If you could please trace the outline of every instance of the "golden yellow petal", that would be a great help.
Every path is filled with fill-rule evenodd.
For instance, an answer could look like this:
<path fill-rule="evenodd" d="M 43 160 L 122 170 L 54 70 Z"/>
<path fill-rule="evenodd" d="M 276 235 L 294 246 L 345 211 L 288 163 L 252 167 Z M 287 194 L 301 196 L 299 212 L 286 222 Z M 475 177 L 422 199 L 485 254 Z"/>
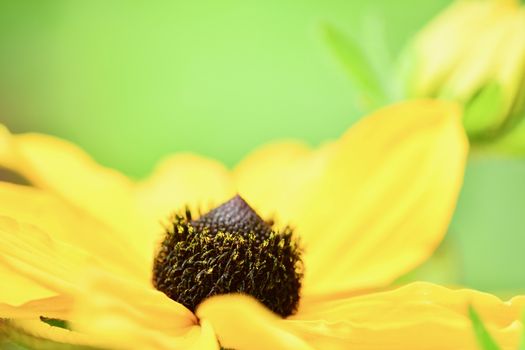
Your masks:
<path fill-rule="evenodd" d="M 187 350 L 218 350 L 221 348 L 219 344 L 214 330 L 210 322 L 206 320 L 202 320 L 200 323 L 200 327 L 194 326 L 194 329 L 199 332 L 195 340 L 188 346 Z"/>
<path fill-rule="evenodd" d="M 76 283 L 83 270 L 90 266 L 99 266 L 100 264 L 96 257 L 91 256 L 81 249 L 56 240 L 35 226 L 19 222 L 7 217 L 0 216 L 0 262 L 6 269 L 11 271 L 41 285 L 45 288 L 61 294 L 70 295 L 78 288 Z M 21 285 L 17 287 L 21 289 L 26 285 Z M 35 298 L 42 297 L 35 294 Z"/>
<path fill-rule="evenodd" d="M 250 205 L 256 209 L 258 213 L 262 215 L 267 219 L 271 218 L 280 222 L 282 219 L 287 217 L 287 212 L 290 206 L 286 204 L 290 201 L 289 194 L 289 186 L 298 180 L 297 168 L 301 162 L 308 158 L 312 152 L 304 143 L 296 141 L 283 141 L 269 144 L 258 149 L 251 154 L 238 164 L 234 171 L 234 175 L 235 181 L 239 194 L 249 201 Z"/>
<path fill-rule="evenodd" d="M 5 303 L 11 305 L 19 305 L 30 300 L 49 297 L 55 295 L 56 293 L 48 289 L 43 287 L 34 281 L 18 274 L 6 266 L 0 264 L 0 279 L 1 283 L 0 294 L 0 303 Z M 2 311 L 0 311 L 0 318 L 8 316 L 2 316 Z"/>
<path fill-rule="evenodd" d="M 97 344 L 95 340 L 77 332 L 57 327 L 53 327 L 39 320 L 17 320 L 15 321 L 11 321 L 10 325 L 14 327 L 18 330 L 31 336 L 60 343 L 84 346 L 96 346 Z"/>
<path fill-rule="evenodd" d="M 502 17 L 498 17 L 490 27 L 481 29 L 477 36 L 471 37 L 470 49 L 463 53 L 457 63 L 456 67 L 449 78 L 444 87 L 445 91 L 451 91 L 463 102 L 468 101 L 483 85 L 489 82 L 496 70 L 498 54 L 504 47 L 506 38 L 509 37 L 508 29 L 511 25 L 512 14 L 510 13 Z"/>
<path fill-rule="evenodd" d="M 136 212 L 133 190 L 133 183 L 123 175 L 114 170 L 100 166 L 86 153 L 78 147 L 68 142 L 54 137 L 38 134 L 29 134 L 11 135 L 5 127 L 0 126 L 0 165 L 20 173 L 38 187 L 55 193 L 70 202 L 87 211 L 95 217 L 106 223 L 118 233 L 125 236 L 138 252 L 144 250 L 144 240 L 147 235 L 141 234 L 142 227 Z"/>
<path fill-rule="evenodd" d="M 510 11 L 498 17 L 496 21 L 489 26 L 482 28 L 473 36 L 468 50 L 466 50 L 442 88 L 445 95 L 463 103 L 469 102 L 483 88 L 491 84 L 497 84 L 502 90 L 501 110 L 497 117 L 490 120 L 488 124 L 466 119 L 465 124 L 469 132 L 481 132 L 487 129 L 496 129 L 502 125 L 511 109 L 522 80 L 523 63 L 525 56 L 525 19 L 522 12 Z"/>
<path fill-rule="evenodd" d="M 471 290 L 453 290 L 427 283 L 414 283 L 395 290 L 346 299 L 339 299 L 303 305 L 298 314 L 287 320 L 289 326 L 318 349 L 401 349 L 454 350 L 458 349 L 471 350 L 478 350 L 476 341 L 468 314 L 468 305 L 471 304 L 478 311 L 489 330 L 503 349 L 517 349 L 523 326 L 520 321 L 525 305 L 525 297 L 517 297 L 508 302 L 504 302 L 491 295 Z"/>
<path fill-rule="evenodd" d="M 127 240 L 118 236 L 107 226 L 87 213 L 71 205 L 62 199 L 42 190 L 31 187 L 14 185 L 0 182 L 0 213 L 19 221 L 30 223 L 48 233 L 52 239 L 61 241 L 84 250 L 89 254 L 101 259 L 108 268 L 131 277 L 149 281 L 151 272 L 147 269 L 147 265 L 138 258 L 138 254 L 134 254 Z"/>
<path fill-rule="evenodd" d="M 401 274 L 413 268 L 430 256 L 446 232 L 461 187 L 468 146 L 461 123 L 461 114 L 457 105 L 444 102 L 427 100 L 402 103 L 381 110 L 361 122 L 344 135 L 339 144 L 340 148 L 330 160 L 323 177 L 314 192 L 315 203 L 330 203 L 330 208 L 304 207 L 298 220 L 311 230 L 311 236 L 317 235 L 316 245 L 310 247 L 310 254 L 305 256 L 305 260 L 312 271 L 310 283 L 321 289 L 331 289 L 338 286 L 353 286 L 362 287 L 388 284 Z M 337 265 L 332 262 L 333 257 L 338 257 Z M 326 221 L 319 221 L 319 213 Z"/>
<path fill-rule="evenodd" d="M 490 28 L 503 17 L 515 11 L 519 5 L 517 0 L 501 1 L 455 1 L 444 11 L 424 28 L 416 38 L 413 45 L 416 55 L 416 64 L 410 90 L 410 96 L 435 96 L 439 94 L 440 85 L 444 83 L 455 70 L 457 65 L 464 56 L 474 51 L 473 46 L 475 40 L 486 28 Z"/>
<path fill-rule="evenodd" d="M 283 320 L 272 313 L 254 299 L 244 295 L 229 294 L 213 297 L 204 301 L 197 309 L 196 313 L 200 320 L 209 321 L 213 326 L 222 347 L 240 350 L 261 350 L 268 349 L 277 350 L 292 349 L 297 350 L 302 349 L 309 350 L 314 349 L 289 330 Z"/>
<path fill-rule="evenodd" d="M 97 340 L 101 344 L 110 348 L 157 349 L 185 349 L 198 342 L 210 345 L 210 328 L 202 328 L 198 326 L 195 316 L 183 306 L 170 299 L 162 293 L 154 289 L 135 282 L 110 275 L 98 270 L 94 270 L 85 275 L 75 296 L 75 305 L 71 318 L 72 328 Z"/>
<path fill-rule="evenodd" d="M 153 252 L 161 231 L 160 221 L 165 219 L 174 211 L 189 205 L 201 209 L 207 209 L 211 204 L 216 205 L 226 200 L 235 193 L 229 172 L 218 162 L 187 154 L 180 154 L 169 158 L 160 165 L 151 178 L 137 185 L 118 172 L 99 165 L 78 147 L 68 142 L 49 136 L 34 134 L 11 135 L 3 126 L 0 130 L 0 165 L 20 173 L 37 186 L 49 191 L 53 192 L 86 211 L 96 218 L 108 224 L 113 230 L 113 236 L 126 239 L 137 253 L 130 253 L 137 260 L 142 260 L 143 266 L 147 267 L 151 264 Z"/>
<path fill-rule="evenodd" d="M 208 210 L 229 199 L 235 194 L 230 172 L 220 163 L 210 159 L 190 154 L 177 154 L 166 159 L 160 163 L 150 178 L 138 184 L 136 191 L 139 212 L 147 221 L 148 230 L 154 233 L 162 232 L 160 222 L 164 222 L 172 214 L 176 211 L 184 210 L 186 206 L 194 210 Z"/>
<path fill-rule="evenodd" d="M 33 300 L 19 306 L 14 306 L 2 303 L 0 303 L 0 318 L 23 320 L 24 319 L 39 319 L 40 316 L 64 320 L 69 318 L 72 309 L 73 301 L 69 296 L 53 296 L 46 298 Z"/>
<path fill-rule="evenodd" d="M 280 219 L 295 227 L 305 246 L 305 271 L 304 292 L 315 293 L 322 291 L 354 288 L 358 289 L 388 284 L 398 276 L 416 266 L 430 255 L 446 231 L 462 181 L 467 148 L 467 143 L 461 124 L 460 110 L 455 104 L 430 100 L 420 100 L 401 103 L 381 110 L 361 121 L 336 142 L 327 144 L 312 153 L 299 146 L 283 146 L 285 161 L 272 163 L 272 156 L 279 157 L 279 147 L 264 148 L 247 159 L 237 170 L 237 176 L 249 202 L 263 208 L 278 206 Z M 259 160 L 267 165 L 264 173 L 253 164 Z M 265 191 L 253 190 L 262 183 Z M 249 183 L 250 176 L 257 180 Z"/>

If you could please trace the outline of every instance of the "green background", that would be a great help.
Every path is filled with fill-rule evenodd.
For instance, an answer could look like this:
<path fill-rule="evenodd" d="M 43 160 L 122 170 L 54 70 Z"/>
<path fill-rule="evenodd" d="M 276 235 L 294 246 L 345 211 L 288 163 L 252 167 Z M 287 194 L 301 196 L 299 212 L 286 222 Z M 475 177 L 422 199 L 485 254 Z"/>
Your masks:
<path fill-rule="evenodd" d="M 395 58 L 408 38 L 449 2 L 444 0 L 378 0 L 365 2 L 336 0 L 194 1 L 56 1 L 0 0 L 0 121 L 16 132 L 37 131 L 52 134 L 76 142 L 103 164 L 117 168 L 136 178 L 146 175 L 161 157 L 177 151 L 190 151 L 216 158 L 231 166 L 257 146 L 277 138 L 301 138 L 314 145 L 339 135 L 360 117 L 356 91 L 322 39 L 321 25 L 329 22 L 372 50 L 381 44 L 366 36 L 367 25 L 380 23 L 386 39 L 388 54 Z M 476 155 L 470 162 L 463 191 L 448 239 L 430 262 L 406 278 L 420 278 L 507 293 L 525 289 L 524 258 L 520 255 L 525 245 L 525 162 L 517 159 L 484 158 Z"/>

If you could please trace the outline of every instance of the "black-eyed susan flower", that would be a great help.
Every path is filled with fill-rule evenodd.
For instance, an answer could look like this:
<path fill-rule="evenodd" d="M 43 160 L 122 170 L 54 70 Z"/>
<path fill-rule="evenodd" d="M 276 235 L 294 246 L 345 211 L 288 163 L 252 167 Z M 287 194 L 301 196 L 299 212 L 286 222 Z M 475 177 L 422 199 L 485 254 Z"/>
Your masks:
<path fill-rule="evenodd" d="M 520 130 L 521 140 L 513 145 L 501 139 L 509 138 L 522 123 L 525 112 L 525 8 L 516 0 L 459 0 L 454 2 L 430 23 L 414 38 L 405 55 L 406 82 L 407 95 L 414 97 L 437 97 L 450 99 L 465 104 L 464 125 L 470 138 L 479 142 L 508 143 L 508 151 L 525 150 L 525 138 Z"/>
<path fill-rule="evenodd" d="M 493 296 L 470 290 L 453 290 L 427 283 L 415 283 L 397 289 L 377 291 L 428 257 L 444 235 L 460 188 L 467 148 L 457 105 L 433 101 L 415 101 L 388 107 L 364 119 L 337 140 L 314 150 L 298 142 L 278 142 L 253 152 L 231 172 L 215 161 L 188 154 L 179 154 L 165 160 L 148 180 L 136 183 L 118 173 L 98 165 L 74 145 L 51 137 L 37 134 L 11 135 L 4 129 L 0 141 L 0 160 L 3 166 L 24 176 L 34 187 L 0 182 L 0 317 L 9 320 L 9 324 L 35 336 L 62 342 L 123 349 L 297 349 L 474 349 L 476 342 L 468 316 L 468 304 L 476 308 L 494 337 L 507 349 L 517 345 L 521 328 L 520 317 L 525 301 L 521 296 L 505 303 Z M 66 320 L 69 330 L 47 324 L 41 320 Z"/>

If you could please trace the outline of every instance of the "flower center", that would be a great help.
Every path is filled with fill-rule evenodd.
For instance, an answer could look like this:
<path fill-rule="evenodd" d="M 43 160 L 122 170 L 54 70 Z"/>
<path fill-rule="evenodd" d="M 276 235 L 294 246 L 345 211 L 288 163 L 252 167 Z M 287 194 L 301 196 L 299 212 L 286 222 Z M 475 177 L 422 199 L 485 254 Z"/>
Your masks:
<path fill-rule="evenodd" d="M 193 219 L 190 211 L 186 210 L 185 215 L 175 215 L 172 225 L 168 229 L 165 237 L 155 258 L 153 270 L 153 283 L 156 288 L 193 311 L 205 299 L 214 295 L 232 293 L 244 293 L 253 296 L 274 312 L 285 317 L 295 312 L 298 304 L 302 275 L 301 251 L 291 229 L 287 227 L 281 231 L 274 231 L 271 225 L 263 220 L 239 195 L 197 219 Z"/>

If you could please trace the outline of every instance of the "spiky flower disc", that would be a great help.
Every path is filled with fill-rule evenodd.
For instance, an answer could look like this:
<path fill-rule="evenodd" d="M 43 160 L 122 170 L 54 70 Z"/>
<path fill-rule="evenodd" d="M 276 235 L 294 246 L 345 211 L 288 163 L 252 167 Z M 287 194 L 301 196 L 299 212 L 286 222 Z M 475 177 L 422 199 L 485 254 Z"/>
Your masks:
<path fill-rule="evenodd" d="M 266 222 L 238 195 L 227 202 L 194 220 L 189 210 L 183 215 L 175 215 L 172 225 L 168 229 L 154 262 L 153 275 L 153 285 L 174 300 L 194 311 L 198 304 L 208 297 L 219 294 L 236 293 L 246 293 L 256 298 L 270 309 L 284 317 L 294 313 L 297 307 L 302 276 L 302 265 L 299 248 L 291 229 L 287 228 L 280 232 L 273 230 L 271 225 Z"/>

